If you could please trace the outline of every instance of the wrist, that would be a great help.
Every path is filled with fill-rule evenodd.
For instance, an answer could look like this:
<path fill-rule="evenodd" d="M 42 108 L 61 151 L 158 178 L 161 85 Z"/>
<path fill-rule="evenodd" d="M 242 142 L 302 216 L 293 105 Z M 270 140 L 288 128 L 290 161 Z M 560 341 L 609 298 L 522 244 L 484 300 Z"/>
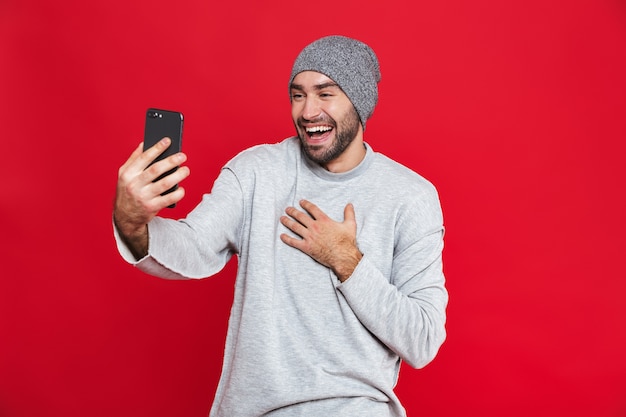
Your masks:
<path fill-rule="evenodd" d="M 138 226 L 127 222 L 120 222 L 114 214 L 113 219 L 115 226 L 117 229 L 120 237 L 137 260 L 138 260 L 144 257 L 148 254 L 148 228 L 146 223 Z"/>
<path fill-rule="evenodd" d="M 349 279 L 358 265 L 363 256 L 363 254 L 357 249 L 351 253 L 341 262 L 337 268 L 335 268 L 334 272 L 337 277 L 342 283 Z"/>

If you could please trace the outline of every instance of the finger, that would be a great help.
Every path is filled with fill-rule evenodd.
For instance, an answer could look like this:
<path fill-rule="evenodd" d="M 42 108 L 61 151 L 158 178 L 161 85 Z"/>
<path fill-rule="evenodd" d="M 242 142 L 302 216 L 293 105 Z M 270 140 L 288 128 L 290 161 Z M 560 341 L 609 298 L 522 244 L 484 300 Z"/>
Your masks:
<path fill-rule="evenodd" d="M 153 195 L 159 195 L 170 189 L 174 186 L 178 184 L 185 179 L 190 175 L 190 171 L 188 167 L 184 166 L 178 169 L 172 173 L 151 184 L 152 190 Z"/>
<path fill-rule="evenodd" d="M 307 228 L 297 221 L 295 221 L 292 219 L 286 216 L 281 216 L 280 220 L 281 224 L 286 227 L 291 231 L 301 237 L 303 237 L 306 232 Z"/>
<path fill-rule="evenodd" d="M 301 200 L 300 202 L 300 206 L 310 214 L 312 218 L 318 220 L 322 218 L 322 217 L 326 217 L 326 214 L 317 206 L 313 203 L 307 200 Z"/>
<path fill-rule="evenodd" d="M 302 225 L 306 227 L 308 227 L 313 220 L 314 222 L 314 220 L 310 215 L 299 210 L 293 207 L 288 207 L 285 211 L 287 215 L 294 219 Z"/>
<path fill-rule="evenodd" d="M 280 239 L 286 244 L 302 251 L 304 250 L 303 244 L 303 240 L 295 238 L 286 234 L 280 234 Z"/>
<path fill-rule="evenodd" d="M 161 154 L 169 147 L 171 143 L 171 139 L 169 137 L 165 137 L 154 145 L 143 152 L 137 160 L 135 165 L 137 169 L 143 171 Z"/>
<path fill-rule="evenodd" d="M 186 161 L 187 158 L 185 154 L 181 152 L 170 156 L 169 157 L 150 166 L 144 170 L 142 174 L 144 178 L 142 179 L 146 182 L 150 182 L 153 181 L 160 176 L 165 173 L 179 166 Z"/>
<path fill-rule="evenodd" d="M 170 206 L 179 202 L 185 195 L 185 189 L 182 187 L 178 187 L 175 191 L 155 198 L 155 203 L 157 207 L 157 212 L 164 208 Z"/>

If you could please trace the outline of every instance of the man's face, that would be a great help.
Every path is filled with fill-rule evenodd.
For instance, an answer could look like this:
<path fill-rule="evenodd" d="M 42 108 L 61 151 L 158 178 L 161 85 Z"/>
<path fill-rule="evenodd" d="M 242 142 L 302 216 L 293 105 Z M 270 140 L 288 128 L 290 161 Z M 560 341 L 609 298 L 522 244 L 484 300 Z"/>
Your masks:
<path fill-rule="evenodd" d="M 297 74 L 291 85 L 291 94 L 292 116 L 297 132 L 305 152 L 310 159 L 324 166 L 338 158 L 349 146 L 361 130 L 360 120 L 349 98 L 333 80 L 320 73 L 312 71 L 305 71 Z"/>

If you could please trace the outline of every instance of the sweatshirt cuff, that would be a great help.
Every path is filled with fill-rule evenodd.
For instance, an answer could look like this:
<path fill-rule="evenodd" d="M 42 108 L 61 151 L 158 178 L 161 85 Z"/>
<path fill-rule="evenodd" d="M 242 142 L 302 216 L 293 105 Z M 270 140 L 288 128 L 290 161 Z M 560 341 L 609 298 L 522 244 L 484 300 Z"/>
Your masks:
<path fill-rule="evenodd" d="M 377 278 L 380 274 L 374 265 L 370 261 L 368 256 L 364 254 L 349 278 L 343 282 L 337 281 L 336 289 L 340 291 L 345 295 L 350 294 L 353 296 L 360 294 L 368 294 L 373 291 L 375 292 L 378 285 L 381 280 Z M 386 280 L 384 284 L 389 284 Z"/>
<path fill-rule="evenodd" d="M 149 254 L 138 260 L 133 255 L 128 247 L 124 242 L 114 222 L 113 223 L 114 236 L 119 253 L 126 262 L 136 267 L 147 274 L 167 279 L 174 279 L 178 280 L 185 279 L 187 278 L 170 270 L 157 261 L 157 260 Z"/>

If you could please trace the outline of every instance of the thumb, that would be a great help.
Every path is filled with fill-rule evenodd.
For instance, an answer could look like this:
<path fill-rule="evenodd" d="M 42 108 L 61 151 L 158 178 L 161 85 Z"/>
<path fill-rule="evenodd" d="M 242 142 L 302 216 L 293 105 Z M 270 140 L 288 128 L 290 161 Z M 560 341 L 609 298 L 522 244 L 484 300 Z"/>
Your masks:
<path fill-rule="evenodd" d="M 344 209 L 344 222 L 346 221 L 350 221 L 354 222 L 355 220 L 355 212 L 354 207 L 352 203 L 348 203 Z"/>
<path fill-rule="evenodd" d="M 121 169 L 125 169 L 126 167 L 130 165 L 142 154 L 143 150 L 143 142 L 140 142 L 139 144 L 132 153 L 128 159 L 121 167 Z"/>

